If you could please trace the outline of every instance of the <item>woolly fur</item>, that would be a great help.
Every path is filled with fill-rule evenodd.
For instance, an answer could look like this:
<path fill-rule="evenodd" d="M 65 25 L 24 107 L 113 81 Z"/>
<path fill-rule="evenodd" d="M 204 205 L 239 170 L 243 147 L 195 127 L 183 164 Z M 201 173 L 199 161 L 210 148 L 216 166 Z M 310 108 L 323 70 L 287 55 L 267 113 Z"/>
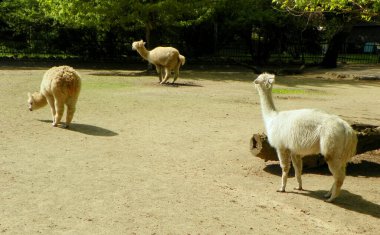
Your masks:
<path fill-rule="evenodd" d="M 40 108 L 48 104 L 50 105 L 51 111 L 53 118 L 53 126 L 57 126 L 60 122 L 64 111 L 64 105 L 68 106 L 67 107 L 66 122 L 66 127 L 69 127 L 76 109 L 76 105 L 79 95 L 81 87 L 81 79 L 79 75 L 72 67 L 66 66 L 60 66 L 51 68 L 44 74 L 42 82 L 41 81 L 40 91 L 32 94 L 28 93 L 28 102 L 30 111 Z"/>
<path fill-rule="evenodd" d="M 272 87 L 275 80 L 275 76 L 271 74 L 265 73 L 258 76 L 254 83 L 259 94 L 263 118 L 269 143 L 276 149 L 282 170 L 282 183 L 281 188 L 277 191 L 284 192 L 285 190 L 291 160 L 295 169 L 296 177 L 299 185 L 298 189 L 302 191 L 302 182 L 301 178 L 302 170 L 302 157 L 309 155 L 321 153 L 324 157 L 334 178 L 334 183 L 331 189 L 326 195 L 328 202 L 331 202 L 338 196 L 346 174 L 346 164 L 356 152 L 357 138 L 356 134 L 349 124 L 336 115 L 332 115 L 322 111 L 314 109 L 304 109 L 278 112 L 275 107 L 272 97 Z"/>
<path fill-rule="evenodd" d="M 179 76 L 179 70 L 180 66 L 185 64 L 185 57 L 182 55 L 180 55 L 178 50 L 172 47 L 157 47 L 150 51 L 145 48 L 145 42 L 143 40 L 132 42 L 132 49 L 137 51 L 141 56 L 143 58 L 151 63 L 155 65 L 157 73 L 159 74 L 159 80 L 160 84 L 166 83 L 170 76 L 172 69 L 174 73 L 173 84 Z"/>

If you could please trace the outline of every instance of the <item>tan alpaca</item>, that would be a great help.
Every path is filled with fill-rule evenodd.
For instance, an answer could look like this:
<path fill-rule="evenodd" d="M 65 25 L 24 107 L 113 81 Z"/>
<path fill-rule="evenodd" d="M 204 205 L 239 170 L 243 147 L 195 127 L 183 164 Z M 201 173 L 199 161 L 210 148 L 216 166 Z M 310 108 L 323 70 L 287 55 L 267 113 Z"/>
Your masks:
<path fill-rule="evenodd" d="M 174 83 L 178 77 L 179 71 L 180 66 L 185 64 L 185 57 L 182 55 L 180 55 L 178 50 L 172 47 L 157 47 L 150 51 L 145 48 L 145 42 L 143 40 L 132 42 L 132 49 L 137 51 L 144 59 L 155 65 L 157 73 L 159 74 L 159 80 L 160 84 L 166 83 L 169 77 L 172 70 L 174 71 L 174 75 L 173 82 Z M 164 69 L 165 70 L 165 74 L 163 78 L 163 75 Z"/>
<path fill-rule="evenodd" d="M 65 127 L 68 128 L 72 120 L 76 107 L 77 100 L 80 92 L 81 86 L 81 80 L 79 75 L 72 67 L 66 66 L 60 66 L 51 68 L 44 74 L 42 82 L 40 87 L 40 91 L 32 94 L 28 93 L 28 97 L 29 110 L 31 111 L 35 110 L 44 106 L 48 103 L 50 105 L 53 118 L 52 126 L 56 126 L 60 123 L 64 110 L 64 105 L 67 105 L 66 122 Z"/>

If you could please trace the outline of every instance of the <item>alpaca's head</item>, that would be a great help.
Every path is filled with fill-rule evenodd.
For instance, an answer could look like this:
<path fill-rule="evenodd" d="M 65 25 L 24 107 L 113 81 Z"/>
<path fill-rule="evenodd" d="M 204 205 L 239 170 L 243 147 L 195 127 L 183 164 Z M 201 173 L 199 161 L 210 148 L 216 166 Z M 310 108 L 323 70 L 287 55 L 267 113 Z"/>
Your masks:
<path fill-rule="evenodd" d="M 256 88 L 260 88 L 259 87 L 264 90 L 270 90 L 272 87 L 275 81 L 275 76 L 276 75 L 267 73 L 263 73 L 259 75 L 253 82 Z"/>
<path fill-rule="evenodd" d="M 132 50 L 138 50 L 144 47 L 145 46 L 145 42 L 142 40 L 138 41 L 136 41 L 132 43 Z"/>
<path fill-rule="evenodd" d="M 30 111 L 34 111 L 32 110 L 36 109 L 35 101 L 34 97 L 35 93 L 33 94 L 32 94 L 28 92 L 28 102 L 27 100 L 28 104 L 28 107 Z"/>
<path fill-rule="evenodd" d="M 43 96 L 38 92 L 34 92 L 33 94 L 29 93 L 27 94 L 28 96 L 28 107 L 30 111 L 32 111 L 42 107 L 47 104 L 46 98 Z"/>

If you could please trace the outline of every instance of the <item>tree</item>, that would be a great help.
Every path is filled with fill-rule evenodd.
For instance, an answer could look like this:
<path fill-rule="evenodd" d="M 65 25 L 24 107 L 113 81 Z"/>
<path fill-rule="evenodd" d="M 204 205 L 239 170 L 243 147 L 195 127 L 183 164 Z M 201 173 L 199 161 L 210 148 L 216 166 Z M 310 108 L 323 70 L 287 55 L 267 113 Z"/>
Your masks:
<path fill-rule="evenodd" d="M 350 32 L 352 27 L 356 22 L 365 20 L 367 21 L 374 20 L 378 20 L 380 9 L 380 1 L 376 0 L 316 0 L 312 1 L 300 0 L 273 0 L 273 3 L 290 13 L 299 16 L 307 14 L 318 14 L 323 15 L 328 29 L 334 31 L 329 39 L 329 46 L 322 62 L 322 65 L 326 67 L 336 67 L 339 48 L 340 45 L 343 44 Z"/>
<path fill-rule="evenodd" d="M 222 4 L 218 5 L 217 9 L 218 17 L 225 29 L 224 35 L 229 35 L 230 37 L 226 37 L 227 42 L 236 34 L 244 40 L 249 49 L 252 59 L 257 62 L 261 62 L 265 63 L 269 57 L 270 53 L 270 46 L 273 41 L 273 33 L 275 32 L 270 30 L 277 20 L 277 17 L 270 4 L 270 0 L 227 0 Z M 253 40 L 260 44 L 257 51 L 254 51 L 253 44 Z"/>
<path fill-rule="evenodd" d="M 68 0 L 64 1 L 58 0 L 37 0 L 40 4 L 46 16 L 51 18 L 60 23 L 66 25 L 73 27 L 92 27 L 102 31 L 108 31 L 115 27 L 120 27 L 126 30 L 135 30 L 143 29 L 145 32 L 145 39 L 148 43 L 148 48 L 151 43 L 151 31 L 159 27 L 163 28 L 177 26 L 185 26 L 207 19 L 208 8 L 203 7 L 209 5 L 211 0 L 199 0 L 195 1 L 177 0 L 90 0 L 86 1 L 78 0 Z"/>
<path fill-rule="evenodd" d="M 354 17 L 359 17 L 366 20 L 370 20 L 379 16 L 380 10 L 380 1 L 376 0 L 315 0 L 311 1 L 301 0 L 273 0 L 273 3 L 277 4 L 282 8 L 294 13 L 299 14 L 310 12 L 324 12 L 340 14 L 348 14 Z"/>
<path fill-rule="evenodd" d="M 295 59 L 301 59 L 300 48 L 295 46 L 302 40 L 303 31 L 309 29 L 304 19 L 297 18 L 284 13 L 273 8 L 271 4 L 272 0 L 225 0 L 216 6 L 216 16 L 219 27 L 220 36 L 218 44 L 222 45 L 223 43 L 227 44 L 238 38 L 247 45 L 253 61 L 257 64 L 266 64 L 270 58 L 270 55 L 274 52 L 290 52 Z M 286 50 L 291 48 L 294 50 Z"/>
<path fill-rule="evenodd" d="M 54 30 L 50 30 L 51 28 L 52 21 L 46 18 L 41 12 L 37 0 L 4 0 L 0 2 L 0 43 L 6 47 L 18 50 L 26 50 L 33 51 L 42 48 L 46 51 L 50 49 L 50 45 L 42 43 L 36 39 L 51 37 L 55 32 Z"/>

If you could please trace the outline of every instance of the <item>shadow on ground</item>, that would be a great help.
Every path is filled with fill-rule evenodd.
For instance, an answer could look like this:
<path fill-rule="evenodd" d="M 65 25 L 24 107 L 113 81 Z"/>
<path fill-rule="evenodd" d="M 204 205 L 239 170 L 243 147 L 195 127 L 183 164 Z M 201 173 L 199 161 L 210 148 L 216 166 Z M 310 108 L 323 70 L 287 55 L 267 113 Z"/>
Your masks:
<path fill-rule="evenodd" d="M 334 201 L 334 205 L 352 211 L 372 216 L 376 218 L 380 218 L 380 205 L 372 202 L 365 199 L 361 196 L 350 192 L 346 190 L 342 190 L 341 195 Z M 376 162 L 366 160 L 362 160 L 359 162 L 350 162 L 347 166 L 347 175 L 355 177 L 380 177 L 380 164 Z M 287 193 L 299 194 L 299 195 L 311 197 L 320 200 L 325 200 L 324 196 L 327 192 L 327 190 L 323 190 L 311 191 L 307 190 L 297 191 L 293 191 L 289 190 Z M 304 170 L 304 173 L 308 174 L 331 175 L 331 174 L 326 164 L 323 166 Z M 263 170 L 267 172 L 276 175 L 281 176 L 281 169 L 279 164 L 272 163 L 274 164 L 267 165 Z M 294 177 L 294 172 L 293 167 L 288 174 L 292 177 Z"/>
<path fill-rule="evenodd" d="M 201 85 L 197 84 L 193 82 L 179 83 L 175 82 L 177 83 L 172 84 L 174 83 L 167 83 L 163 84 L 163 86 L 170 87 L 204 87 Z"/>
<path fill-rule="evenodd" d="M 112 71 L 100 71 L 89 73 L 89 75 L 98 76 L 117 76 L 126 77 L 145 76 L 151 76 L 156 75 L 156 71 L 151 70 L 135 71 L 114 71 L 110 70 Z"/>
<path fill-rule="evenodd" d="M 70 130 L 76 132 L 77 132 L 88 135 L 97 136 L 103 136 L 107 137 L 114 136 L 118 135 L 118 133 L 112 131 L 101 127 L 85 124 L 80 124 L 74 123 L 73 125 L 72 123 L 69 129 Z"/>
<path fill-rule="evenodd" d="M 364 160 L 362 160 L 358 163 L 354 163 L 352 162 L 348 163 L 346 172 L 348 176 L 359 177 L 380 177 L 380 163 Z M 303 170 L 303 174 L 312 174 L 327 175 L 331 175 L 331 174 L 326 164 L 323 166 L 309 169 L 305 169 Z M 265 171 L 272 174 L 276 175 L 281 176 L 281 169 L 279 165 L 280 164 L 270 164 L 265 167 L 264 170 Z M 289 176 L 293 177 L 294 175 L 294 171 L 292 167 L 289 173 Z"/>
<path fill-rule="evenodd" d="M 292 88 L 308 85 L 308 86 L 323 87 L 335 86 L 338 84 L 342 84 L 351 85 L 356 87 L 361 86 L 380 86 L 380 81 L 370 81 L 327 79 L 328 75 L 326 75 L 327 71 L 332 71 L 336 73 L 346 71 L 342 68 L 331 70 L 326 70 L 315 68 L 311 68 L 302 73 L 302 74 L 282 76 L 277 76 L 276 83 L 285 86 Z M 248 69 L 241 66 L 230 66 L 226 68 L 225 66 L 207 66 L 203 68 L 199 68 L 195 66 L 189 66 L 190 68 L 181 69 L 179 79 L 200 80 L 225 81 L 238 81 L 251 82 L 259 75 Z M 90 73 L 88 75 L 101 76 L 113 76 L 132 77 L 153 76 L 157 76 L 156 70 L 150 70 L 128 71 L 117 71 L 113 70 L 107 71 L 98 71 Z M 371 70 L 372 66 L 367 68 L 361 67 L 364 74 L 366 70 L 370 75 L 377 74 Z"/>
<path fill-rule="evenodd" d="M 128 72 L 114 71 L 107 71 L 103 72 L 103 71 L 98 72 L 90 73 L 90 75 L 97 76 L 111 76 L 130 77 L 149 76 L 158 76 L 156 72 L 157 71 L 150 70 L 148 70 L 143 71 L 132 71 Z M 172 87 L 204 87 L 191 81 L 189 82 L 179 82 L 171 83 L 171 82 L 173 78 L 172 76 L 167 80 L 169 81 L 161 86 Z M 158 83 L 157 81 L 157 85 L 161 85 Z"/>
<path fill-rule="evenodd" d="M 85 124 L 76 123 L 72 123 L 68 129 L 66 130 L 71 131 L 72 131 L 88 135 L 97 136 L 102 136 L 106 137 L 115 136 L 119 134 L 117 133 L 112 131 L 101 127 Z M 51 120 L 39 120 L 39 121 L 47 123 L 51 123 Z"/>
<path fill-rule="evenodd" d="M 365 199 L 361 196 L 350 192 L 346 190 L 342 190 L 340 196 L 332 203 L 335 205 L 342 208 L 359 213 L 368 215 L 372 216 L 376 218 L 380 218 L 380 205 L 372 202 Z M 320 200 L 325 200 L 324 195 L 328 192 L 323 190 L 312 191 L 306 190 L 301 191 L 289 191 L 288 193 L 298 194 L 299 195 L 311 197 Z"/>

